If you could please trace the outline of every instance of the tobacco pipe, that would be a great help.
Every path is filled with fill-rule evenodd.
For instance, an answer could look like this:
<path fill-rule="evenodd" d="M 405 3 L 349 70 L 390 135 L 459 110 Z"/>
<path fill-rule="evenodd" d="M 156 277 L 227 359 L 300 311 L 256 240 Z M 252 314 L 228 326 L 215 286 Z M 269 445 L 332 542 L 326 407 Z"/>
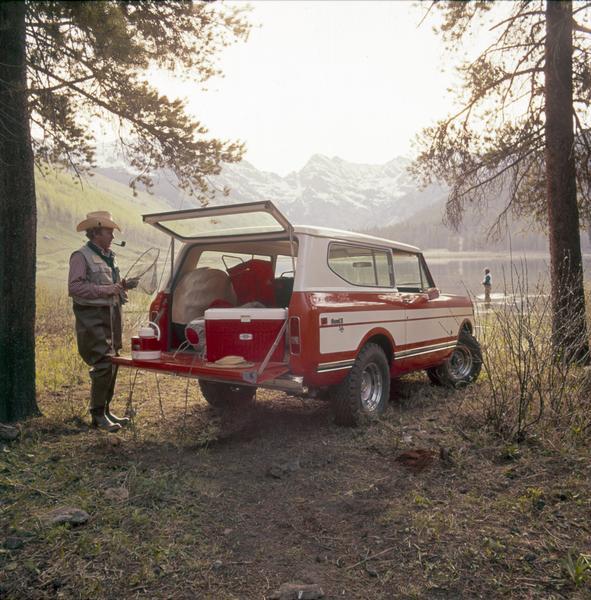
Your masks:
<path fill-rule="evenodd" d="M 121 247 L 125 247 L 126 245 L 126 240 L 125 242 L 124 240 L 119 243 L 115 242 L 112 242 L 113 244 Z"/>

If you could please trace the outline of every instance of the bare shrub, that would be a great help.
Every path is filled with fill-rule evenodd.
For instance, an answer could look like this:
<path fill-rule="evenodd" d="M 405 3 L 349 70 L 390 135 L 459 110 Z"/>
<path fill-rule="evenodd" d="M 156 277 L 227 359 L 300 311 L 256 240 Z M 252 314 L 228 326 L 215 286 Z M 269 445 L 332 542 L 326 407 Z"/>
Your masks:
<path fill-rule="evenodd" d="M 480 425 L 491 428 L 504 438 L 522 441 L 530 431 L 545 424 L 574 432 L 583 431 L 591 425 L 591 414 L 589 410 L 589 392 L 591 388 L 591 375 L 579 364 L 574 364 L 555 351 L 551 299 L 546 285 L 538 280 L 532 287 L 528 279 L 527 262 L 512 263 L 510 273 L 503 273 L 503 300 L 479 312 L 480 333 L 479 337 L 483 350 L 484 385 L 468 392 L 468 400 Z M 572 339 L 575 345 L 581 336 L 578 331 L 565 331 L 563 338 Z M 564 319 L 567 329 L 578 319 Z M 581 310 L 580 306 L 569 305 L 570 310 Z"/>
<path fill-rule="evenodd" d="M 88 367 L 78 354 L 75 331 L 75 321 L 72 309 L 72 302 L 65 289 L 47 287 L 40 284 L 37 289 L 36 342 L 36 379 L 37 389 L 42 398 L 54 397 L 61 413 L 69 417 L 80 414 L 87 408 L 74 398 L 74 392 L 81 386 L 88 385 Z M 130 292 L 130 302 L 124 306 L 124 330 L 123 335 L 124 351 L 128 351 L 130 338 L 146 320 L 150 298 L 145 294 Z"/>

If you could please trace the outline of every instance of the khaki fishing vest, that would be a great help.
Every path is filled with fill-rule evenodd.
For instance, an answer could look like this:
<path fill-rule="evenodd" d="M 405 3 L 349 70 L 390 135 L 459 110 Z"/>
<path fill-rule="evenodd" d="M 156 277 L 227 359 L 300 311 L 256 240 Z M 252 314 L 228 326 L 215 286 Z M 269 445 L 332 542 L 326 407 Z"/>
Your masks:
<path fill-rule="evenodd" d="M 90 283 L 101 285 L 111 285 L 114 283 L 111 269 L 107 263 L 98 255 L 85 244 L 73 254 L 79 253 L 84 256 L 87 266 L 87 278 Z M 72 296 L 74 302 L 79 305 L 92 306 L 109 306 L 120 299 L 116 296 L 102 297 L 94 299 L 82 298 L 78 296 Z M 119 270 L 115 259 L 114 263 L 116 272 L 116 282 L 120 280 Z"/>

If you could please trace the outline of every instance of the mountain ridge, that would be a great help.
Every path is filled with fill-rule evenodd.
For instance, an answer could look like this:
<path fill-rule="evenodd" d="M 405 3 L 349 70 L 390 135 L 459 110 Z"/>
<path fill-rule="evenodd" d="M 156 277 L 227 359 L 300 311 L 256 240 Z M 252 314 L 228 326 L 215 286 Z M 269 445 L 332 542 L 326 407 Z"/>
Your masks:
<path fill-rule="evenodd" d="M 247 161 L 224 165 L 221 174 L 211 178 L 211 184 L 218 189 L 230 188 L 227 196 L 220 196 L 213 204 L 226 204 L 270 200 L 295 223 L 357 230 L 400 222 L 418 210 L 433 205 L 445 195 L 445 190 L 437 185 L 421 191 L 405 169 L 411 161 L 401 156 L 381 165 L 375 165 L 349 162 L 337 157 L 330 158 L 321 154 L 314 154 L 299 171 L 293 171 L 284 176 L 268 171 L 261 171 Z M 153 193 L 167 201 L 171 208 L 178 209 L 197 205 L 196 200 L 175 187 L 170 173 L 162 172 L 156 175 Z M 97 171 L 120 182 L 132 179 L 133 174 L 116 166 L 106 166 Z"/>

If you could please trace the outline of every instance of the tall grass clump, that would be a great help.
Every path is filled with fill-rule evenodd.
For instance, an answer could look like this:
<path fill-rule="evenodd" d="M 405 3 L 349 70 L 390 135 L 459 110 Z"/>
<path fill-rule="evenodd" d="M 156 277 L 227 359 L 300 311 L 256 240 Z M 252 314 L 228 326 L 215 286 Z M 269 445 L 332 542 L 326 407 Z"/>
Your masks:
<path fill-rule="evenodd" d="M 479 424 L 492 430 L 503 438 L 521 442 L 533 431 L 551 428 L 561 434 L 583 438 L 591 426 L 591 374 L 581 363 L 575 365 L 557 353 L 553 341 L 551 299 L 547 285 L 540 280 L 532 286 L 528 280 L 527 263 L 512 264 L 510 273 L 505 273 L 503 279 L 503 302 L 493 304 L 478 315 L 480 326 L 479 338 L 483 349 L 483 385 L 468 393 L 472 416 L 476 418 Z M 576 339 L 578 332 L 566 331 L 566 339 Z M 568 329 L 576 319 L 566 319 Z M 569 310 L 581 310 L 572 302 Z M 564 355 L 569 355 L 569 348 Z"/>
<path fill-rule="evenodd" d="M 51 397 L 59 400 L 61 410 L 70 415 L 78 414 L 85 411 L 86 407 L 73 399 L 74 392 L 82 386 L 90 387 L 88 375 L 88 367 L 78 355 L 75 331 L 75 322 L 71 299 L 64 288 L 52 288 L 40 284 L 37 288 L 36 343 L 36 387 L 41 400 L 42 411 L 44 401 Z M 124 349 L 129 348 L 128 340 L 139 324 L 147 321 L 148 306 L 150 299 L 148 295 L 130 292 L 130 302 L 124 306 L 124 330 L 123 337 Z"/>
<path fill-rule="evenodd" d="M 52 288 L 38 284 L 36 297 L 37 309 L 35 330 L 36 336 L 36 384 L 38 393 L 42 399 L 48 396 L 59 397 L 64 409 L 70 412 L 77 412 L 72 402 L 72 394 L 75 388 L 81 384 L 86 376 L 87 368 L 79 356 L 77 350 L 71 301 L 64 289 Z"/>

